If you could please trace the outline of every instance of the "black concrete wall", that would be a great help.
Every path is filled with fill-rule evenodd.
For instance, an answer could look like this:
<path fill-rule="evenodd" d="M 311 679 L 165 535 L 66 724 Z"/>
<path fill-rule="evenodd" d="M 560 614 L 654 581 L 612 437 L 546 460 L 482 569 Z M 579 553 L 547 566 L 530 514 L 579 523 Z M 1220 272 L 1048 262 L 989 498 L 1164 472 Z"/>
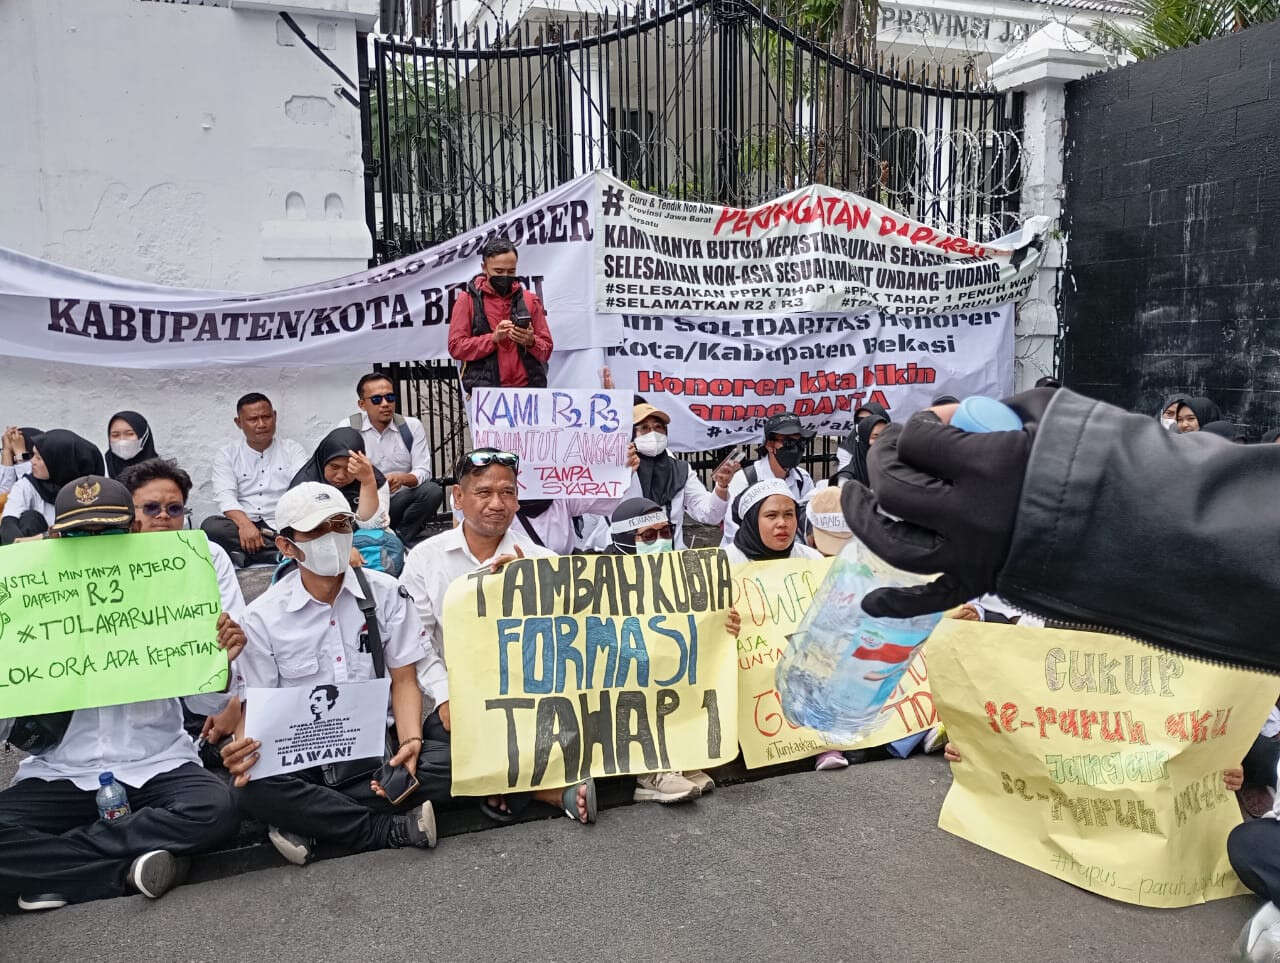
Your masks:
<path fill-rule="evenodd" d="M 1273 23 L 1068 84 L 1065 215 L 1068 263 L 1062 282 L 1066 331 L 1062 370 L 1066 385 L 1115 404 L 1153 414 L 1165 396 L 1184 390 L 1214 398 L 1227 418 L 1252 428 L 1251 437 L 1280 424 L 1280 23 Z"/>

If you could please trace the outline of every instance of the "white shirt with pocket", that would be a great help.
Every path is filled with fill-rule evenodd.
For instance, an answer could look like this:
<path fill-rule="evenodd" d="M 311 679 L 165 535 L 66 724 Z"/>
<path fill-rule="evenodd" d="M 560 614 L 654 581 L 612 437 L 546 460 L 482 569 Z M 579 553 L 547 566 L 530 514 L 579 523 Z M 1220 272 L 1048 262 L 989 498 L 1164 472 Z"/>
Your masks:
<path fill-rule="evenodd" d="M 307 458 L 307 454 L 298 442 L 277 437 L 261 453 L 250 447 L 243 438 L 220 449 L 214 459 L 211 476 L 213 495 L 220 512 L 225 515 L 228 511 L 242 511 L 253 521 L 272 522 L 276 505 Z"/>

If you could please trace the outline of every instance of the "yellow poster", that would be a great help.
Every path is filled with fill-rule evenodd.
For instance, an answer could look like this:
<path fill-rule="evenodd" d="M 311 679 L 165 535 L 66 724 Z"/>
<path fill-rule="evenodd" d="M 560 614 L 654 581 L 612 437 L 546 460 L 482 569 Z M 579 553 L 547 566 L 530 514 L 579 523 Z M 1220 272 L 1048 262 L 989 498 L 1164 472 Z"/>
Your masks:
<path fill-rule="evenodd" d="M 737 643 L 738 663 L 738 735 L 746 766 L 753 769 L 816 755 L 830 748 L 847 749 L 880 746 L 934 725 L 936 719 L 923 658 L 917 655 L 880 715 L 881 723 L 874 732 L 857 742 L 832 744 L 815 730 L 785 720 L 775 682 L 776 664 L 835 559 L 787 559 L 744 563 L 733 567 L 733 600 L 743 624 Z"/>
<path fill-rule="evenodd" d="M 951 765 L 954 779 L 938 820 L 942 829 L 1100 895 L 1144 906 L 1179 907 L 1247 892 L 1227 863 L 1226 836 L 1242 820 L 1235 795 L 1224 788 L 1222 770 L 1239 766 L 1276 699 L 1280 678 L 1208 665 L 1113 635 L 943 620 L 926 644 L 934 699 L 961 761 Z"/>
<path fill-rule="evenodd" d="M 468 796 L 567 786 L 584 778 L 711 767 L 730 761 L 737 752 L 736 671 L 725 621 L 732 593 L 728 560 L 719 548 L 632 556 L 599 555 L 516 560 L 494 574 L 483 572 L 465 576 L 452 583 L 445 601 L 446 657 L 449 673 L 454 794 Z"/>

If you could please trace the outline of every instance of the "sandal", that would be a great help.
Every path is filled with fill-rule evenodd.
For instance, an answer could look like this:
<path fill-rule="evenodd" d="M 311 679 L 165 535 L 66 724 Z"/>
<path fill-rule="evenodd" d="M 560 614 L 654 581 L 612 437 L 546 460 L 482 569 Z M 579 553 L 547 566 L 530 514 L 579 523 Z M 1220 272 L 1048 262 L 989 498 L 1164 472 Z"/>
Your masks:
<path fill-rule="evenodd" d="M 593 778 L 589 778 L 577 784 L 565 788 L 562 793 L 561 802 L 566 816 L 578 823 L 592 824 L 596 822 L 598 811 L 595 785 Z M 586 785 L 586 807 L 587 811 L 585 821 L 579 818 L 577 799 L 578 787 Z"/>
<path fill-rule="evenodd" d="M 487 798 L 480 801 L 480 809 L 485 816 L 497 823 L 504 825 L 513 823 L 517 816 L 509 809 L 503 809 L 490 805 Z"/>

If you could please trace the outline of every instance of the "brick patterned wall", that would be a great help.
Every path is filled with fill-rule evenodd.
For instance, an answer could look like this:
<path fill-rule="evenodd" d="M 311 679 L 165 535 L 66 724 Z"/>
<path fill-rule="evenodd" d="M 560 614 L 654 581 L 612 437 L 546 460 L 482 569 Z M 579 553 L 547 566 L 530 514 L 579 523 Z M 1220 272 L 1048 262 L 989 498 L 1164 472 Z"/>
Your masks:
<path fill-rule="evenodd" d="M 1066 333 L 1063 358 L 1064 382 L 1082 393 L 1153 415 L 1165 396 L 1183 390 L 1212 397 L 1230 420 L 1249 426 L 1251 439 L 1280 423 L 1280 23 L 1272 23 L 1067 85 L 1064 231 L 1068 232 L 1068 265 L 1062 284 Z"/>

